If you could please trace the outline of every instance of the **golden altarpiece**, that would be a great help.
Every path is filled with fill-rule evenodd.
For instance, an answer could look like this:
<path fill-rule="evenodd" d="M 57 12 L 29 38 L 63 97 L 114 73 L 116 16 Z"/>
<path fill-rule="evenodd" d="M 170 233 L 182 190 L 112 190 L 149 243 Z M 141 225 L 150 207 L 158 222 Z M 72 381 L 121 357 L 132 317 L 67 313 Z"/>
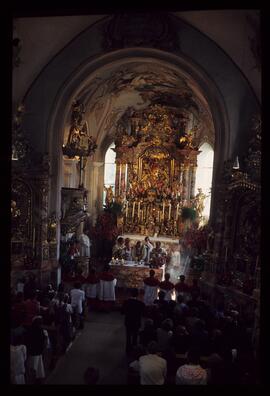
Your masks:
<path fill-rule="evenodd" d="M 116 162 L 115 195 L 115 200 L 122 204 L 122 220 L 123 233 L 140 234 L 152 236 L 156 235 L 173 237 L 181 234 L 181 209 L 185 206 L 191 206 L 195 193 L 195 184 L 198 148 L 193 145 L 193 132 L 185 130 L 186 120 L 182 114 L 182 128 L 176 127 L 174 121 L 175 114 L 164 107 L 159 105 L 154 105 L 145 110 L 133 113 L 129 128 L 124 128 L 120 123 L 117 130 L 115 142 Z"/>

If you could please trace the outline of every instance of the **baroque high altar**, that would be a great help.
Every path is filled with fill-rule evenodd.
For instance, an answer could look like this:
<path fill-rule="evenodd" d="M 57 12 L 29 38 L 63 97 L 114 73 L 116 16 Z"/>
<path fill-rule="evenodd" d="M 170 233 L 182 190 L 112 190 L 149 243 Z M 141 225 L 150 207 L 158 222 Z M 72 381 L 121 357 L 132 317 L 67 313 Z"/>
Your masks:
<path fill-rule="evenodd" d="M 195 184 L 198 148 L 193 146 L 193 129 L 187 130 L 187 118 L 182 114 L 178 115 L 159 105 L 154 105 L 145 110 L 134 112 L 130 118 L 128 128 L 119 123 L 115 141 L 116 163 L 115 196 L 115 201 L 122 204 L 122 227 L 124 233 L 142 234 L 152 236 L 156 235 L 176 237 L 180 234 L 182 229 L 181 214 L 182 207 L 190 207 L 195 195 Z"/>

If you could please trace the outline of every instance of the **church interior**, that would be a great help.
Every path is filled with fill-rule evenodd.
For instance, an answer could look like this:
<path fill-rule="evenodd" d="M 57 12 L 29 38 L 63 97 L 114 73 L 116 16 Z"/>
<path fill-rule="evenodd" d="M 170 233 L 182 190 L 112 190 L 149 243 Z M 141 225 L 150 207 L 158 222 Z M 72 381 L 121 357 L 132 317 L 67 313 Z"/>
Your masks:
<path fill-rule="evenodd" d="M 241 9 L 169 11 L 38 16 L 17 16 L 13 17 L 12 100 L 11 257 L 10 277 L 11 299 L 11 384 L 95 384 L 99 385 L 158 384 L 185 385 L 187 380 L 178 378 L 182 366 L 195 367 L 208 377 L 199 384 L 260 384 L 260 283 L 261 254 L 260 250 L 261 186 L 261 61 L 260 10 Z M 145 304 L 140 326 L 151 321 L 157 325 L 156 352 L 140 341 L 135 342 L 130 353 L 125 350 L 127 331 L 122 308 L 134 290 L 138 291 L 137 299 Z M 166 373 L 160 383 L 151 381 L 144 372 L 143 357 L 155 355 L 167 365 Z M 66 335 L 57 313 L 62 303 L 70 308 L 70 336 Z M 147 280 L 152 269 L 157 279 L 156 299 L 149 303 L 146 297 Z M 193 341 L 182 350 L 177 350 L 179 325 Z M 171 286 L 170 298 L 166 288 L 166 314 L 159 312 L 163 284 Z M 172 325 L 166 336 L 166 348 L 159 337 L 169 319 Z M 76 304 L 74 290 L 84 295 L 82 313 Z M 46 346 L 38 349 L 38 330 L 45 334 Z M 190 359 L 195 344 L 200 356 L 195 366 Z M 178 313 L 180 295 L 188 313 Z M 195 317 L 200 324 L 196 327 L 190 320 Z M 103 282 L 113 285 L 109 293 Z M 182 275 L 186 289 L 180 286 Z M 139 362 L 137 372 L 132 361 Z M 202 350 L 202 344 L 210 346 Z"/>

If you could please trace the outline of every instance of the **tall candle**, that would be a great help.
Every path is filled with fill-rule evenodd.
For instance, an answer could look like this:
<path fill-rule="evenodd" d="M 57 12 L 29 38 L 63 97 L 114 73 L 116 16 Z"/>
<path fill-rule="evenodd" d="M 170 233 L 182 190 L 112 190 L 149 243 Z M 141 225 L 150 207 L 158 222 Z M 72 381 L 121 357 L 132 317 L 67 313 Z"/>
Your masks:
<path fill-rule="evenodd" d="M 135 208 L 135 200 L 133 203 L 132 216 L 132 220 L 134 218 Z"/>
<path fill-rule="evenodd" d="M 127 200 L 126 211 L 126 217 L 128 217 L 128 202 Z"/>
<path fill-rule="evenodd" d="M 170 220 L 171 214 L 171 204 L 169 204 L 169 211 L 168 216 L 168 220 Z"/>
<path fill-rule="evenodd" d="M 140 200 L 138 203 L 138 219 L 140 216 Z"/>
<path fill-rule="evenodd" d="M 163 219 L 164 221 L 165 207 L 165 201 L 163 201 L 163 206 L 162 213 Z"/>
<path fill-rule="evenodd" d="M 179 208 L 179 204 L 178 202 L 176 209 L 176 220 L 178 220 L 178 212 Z"/>

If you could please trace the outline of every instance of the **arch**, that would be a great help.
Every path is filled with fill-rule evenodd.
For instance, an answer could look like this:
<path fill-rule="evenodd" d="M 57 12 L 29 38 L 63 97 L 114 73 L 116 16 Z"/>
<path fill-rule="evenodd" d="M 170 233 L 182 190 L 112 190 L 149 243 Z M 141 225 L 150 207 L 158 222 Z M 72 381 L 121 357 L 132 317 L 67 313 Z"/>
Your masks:
<path fill-rule="evenodd" d="M 180 33 L 177 37 L 179 44 L 179 48 L 169 50 L 139 47 L 133 47 L 115 50 L 105 53 L 99 41 L 92 43 L 95 35 L 100 39 L 100 33 L 106 22 L 106 18 L 91 26 L 80 34 L 55 57 L 40 74 L 38 79 L 34 82 L 25 99 L 26 108 L 30 110 L 24 121 L 26 129 L 37 144 L 38 150 L 49 152 L 52 160 L 53 174 L 51 181 L 51 204 L 60 206 L 60 192 L 61 182 L 59 176 L 62 170 L 61 149 L 63 143 L 64 129 L 68 118 L 71 101 L 75 98 L 78 93 L 86 93 L 87 83 L 100 68 L 120 64 L 133 60 L 144 61 L 151 58 L 153 62 L 161 62 L 184 73 L 199 87 L 209 106 L 212 115 L 216 137 L 215 142 L 215 147 L 213 181 L 213 191 L 224 160 L 234 155 L 238 142 L 237 138 L 238 130 L 242 135 L 246 132 L 240 126 L 246 124 L 249 117 L 248 112 L 244 112 L 240 123 L 239 109 L 246 104 L 246 108 L 250 109 L 257 106 L 257 101 L 247 81 L 231 60 L 214 42 L 182 20 L 174 18 L 175 26 Z M 101 160 L 109 143 L 113 140 L 113 136 L 107 136 L 98 143 L 100 148 L 94 160 Z M 85 46 L 86 42 L 91 44 Z"/>

